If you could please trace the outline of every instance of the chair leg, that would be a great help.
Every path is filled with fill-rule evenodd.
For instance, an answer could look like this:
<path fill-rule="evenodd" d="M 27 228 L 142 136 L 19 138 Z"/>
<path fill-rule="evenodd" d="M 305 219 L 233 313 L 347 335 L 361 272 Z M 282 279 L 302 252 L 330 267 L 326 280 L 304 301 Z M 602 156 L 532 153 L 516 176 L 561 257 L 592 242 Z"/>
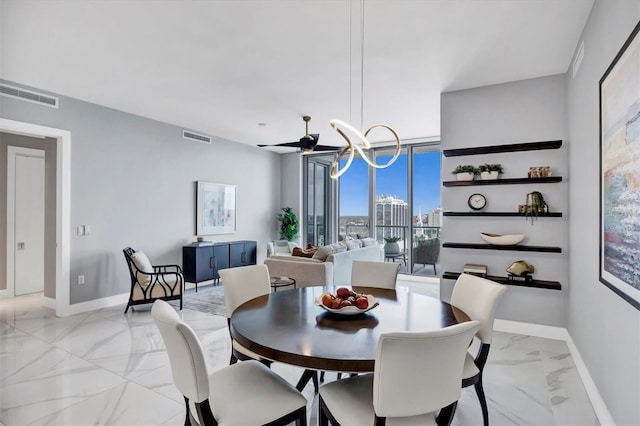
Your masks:
<path fill-rule="evenodd" d="M 329 421 L 328 416 L 326 411 L 327 409 L 322 397 L 319 397 L 319 411 L 318 426 L 327 426 L 329 425 Z"/>
<path fill-rule="evenodd" d="M 299 417 L 296 421 L 296 426 L 307 426 L 307 417 L 306 406 L 301 409 L 301 412 Z"/>
<path fill-rule="evenodd" d="M 189 401 L 185 396 L 183 396 L 185 401 L 186 411 L 186 416 L 184 425 L 187 426 L 191 426 L 190 416 Z"/>
<path fill-rule="evenodd" d="M 436 419 L 436 423 L 440 426 L 450 426 L 454 417 L 457 405 L 457 400 L 451 404 L 441 409 Z"/>
<path fill-rule="evenodd" d="M 482 377 L 481 375 L 477 383 L 475 383 L 474 387 L 476 391 L 480 404 L 482 412 L 483 418 L 483 425 L 488 426 L 489 424 L 488 413 L 488 409 L 484 392 L 482 381 Z"/>
<path fill-rule="evenodd" d="M 317 391 L 317 386 L 316 388 L 317 380 L 317 373 L 315 370 L 311 370 L 307 369 L 303 373 L 296 386 L 297 391 L 302 391 L 306 386 L 310 380 L 314 380 L 314 385 L 316 393 Z"/>
<path fill-rule="evenodd" d="M 127 314 L 128 310 L 130 306 L 130 304 L 128 303 L 124 312 L 124 314 Z"/>
<path fill-rule="evenodd" d="M 321 371 L 319 379 L 320 382 L 324 382 L 325 371 Z"/>
<path fill-rule="evenodd" d="M 319 388 L 318 372 L 314 370 L 312 378 L 314 389 L 314 393 L 318 394 Z"/>
<path fill-rule="evenodd" d="M 234 354 L 232 350 L 230 361 L 230 365 L 231 365 L 235 364 L 238 360 Z"/>

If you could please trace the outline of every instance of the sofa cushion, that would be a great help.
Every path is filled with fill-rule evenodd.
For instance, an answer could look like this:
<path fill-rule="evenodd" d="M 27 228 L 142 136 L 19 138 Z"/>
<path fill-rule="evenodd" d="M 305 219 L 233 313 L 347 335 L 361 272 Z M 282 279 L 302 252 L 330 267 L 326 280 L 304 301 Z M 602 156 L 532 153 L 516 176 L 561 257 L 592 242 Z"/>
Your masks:
<path fill-rule="evenodd" d="M 328 245 L 319 247 L 315 254 L 314 253 L 313 258 L 318 260 L 325 261 L 329 255 L 347 251 L 347 247 L 346 244 L 340 243 L 336 243 Z"/>
<path fill-rule="evenodd" d="M 361 240 L 363 244 L 363 247 L 367 247 L 376 245 L 377 243 L 375 239 L 370 237 L 368 237 L 361 239 Z"/>
<path fill-rule="evenodd" d="M 362 247 L 362 242 L 359 240 L 348 240 L 346 241 L 347 249 L 350 250 L 354 250 L 358 249 Z"/>

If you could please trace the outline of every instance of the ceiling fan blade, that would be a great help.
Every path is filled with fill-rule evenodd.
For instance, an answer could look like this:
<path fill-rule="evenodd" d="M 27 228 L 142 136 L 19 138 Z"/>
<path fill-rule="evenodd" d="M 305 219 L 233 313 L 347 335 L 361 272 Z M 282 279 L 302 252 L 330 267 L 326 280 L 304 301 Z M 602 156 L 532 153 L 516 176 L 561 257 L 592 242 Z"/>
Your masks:
<path fill-rule="evenodd" d="M 300 148 L 301 146 L 300 140 L 296 142 L 293 142 L 277 144 L 271 145 L 260 144 L 257 146 L 262 147 L 280 147 L 278 146 L 285 147 L 291 147 Z"/>
<path fill-rule="evenodd" d="M 313 150 L 314 152 L 331 151 L 338 151 L 342 149 L 342 147 L 333 146 L 323 145 L 316 145 Z"/>

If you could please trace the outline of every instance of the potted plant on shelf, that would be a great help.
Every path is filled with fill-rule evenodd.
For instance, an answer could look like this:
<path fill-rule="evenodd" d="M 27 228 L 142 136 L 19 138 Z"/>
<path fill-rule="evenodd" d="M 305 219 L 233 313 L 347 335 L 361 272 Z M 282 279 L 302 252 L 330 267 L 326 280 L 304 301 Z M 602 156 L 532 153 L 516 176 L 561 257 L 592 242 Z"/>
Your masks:
<path fill-rule="evenodd" d="M 503 169 L 502 165 L 498 163 L 494 164 L 485 163 L 480 165 L 478 169 L 482 180 L 494 180 L 498 179 L 499 175 L 503 173 Z"/>
<path fill-rule="evenodd" d="M 297 238 L 298 228 L 298 224 L 299 222 L 297 217 L 290 207 L 283 207 L 282 212 L 278 214 L 277 218 L 280 223 L 280 238 L 284 240 L 291 241 L 295 240 Z"/>
<path fill-rule="evenodd" d="M 397 243 L 400 239 L 400 237 L 392 236 L 388 237 L 384 237 L 385 242 L 384 251 L 385 249 L 385 254 L 398 254 L 400 253 L 400 249 L 398 243 Z"/>
<path fill-rule="evenodd" d="M 452 174 L 455 174 L 458 181 L 469 181 L 473 180 L 478 171 L 475 166 L 471 165 L 458 165 L 452 172 Z"/>

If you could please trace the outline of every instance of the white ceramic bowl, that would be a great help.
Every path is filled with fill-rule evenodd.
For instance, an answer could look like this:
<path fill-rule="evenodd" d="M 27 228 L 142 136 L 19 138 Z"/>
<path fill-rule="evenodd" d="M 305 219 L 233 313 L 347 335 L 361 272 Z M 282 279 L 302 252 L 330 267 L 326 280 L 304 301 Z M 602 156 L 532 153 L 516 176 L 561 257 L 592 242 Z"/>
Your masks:
<path fill-rule="evenodd" d="M 487 233 L 480 233 L 481 237 L 487 242 L 494 245 L 515 245 L 519 243 L 524 239 L 525 235 L 523 234 L 517 234 L 503 235 Z"/>
<path fill-rule="evenodd" d="M 369 303 L 368 308 L 364 309 L 360 309 L 355 306 L 349 306 L 339 309 L 334 309 L 326 307 L 322 303 L 322 299 L 324 295 L 330 293 L 324 293 L 315 299 L 315 304 L 320 307 L 329 312 L 344 315 L 355 315 L 363 313 L 368 311 L 374 308 L 379 305 L 378 301 L 374 296 L 370 295 L 365 295 L 367 298 Z"/>

